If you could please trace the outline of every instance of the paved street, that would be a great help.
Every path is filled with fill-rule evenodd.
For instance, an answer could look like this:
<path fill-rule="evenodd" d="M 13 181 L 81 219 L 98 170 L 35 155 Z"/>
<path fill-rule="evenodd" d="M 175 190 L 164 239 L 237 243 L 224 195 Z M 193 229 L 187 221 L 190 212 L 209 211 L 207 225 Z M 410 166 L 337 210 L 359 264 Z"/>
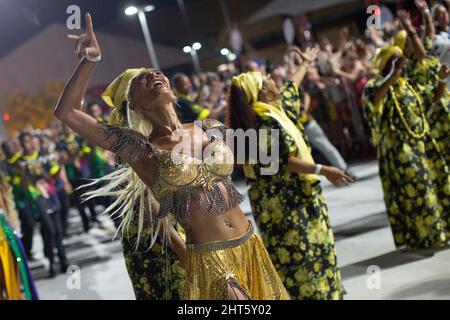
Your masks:
<path fill-rule="evenodd" d="M 324 186 L 336 239 L 338 258 L 347 292 L 346 299 L 450 299 L 450 250 L 442 250 L 437 252 L 427 251 L 409 253 L 395 249 L 391 232 L 388 225 L 376 163 L 372 162 L 355 166 L 354 170 L 360 178 L 357 183 L 345 188 L 335 188 L 325 181 Z M 73 287 L 73 276 L 62 274 L 53 279 L 45 279 L 46 271 L 45 262 L 42 258 L 33 263 L 33 272 L 38 276 L 37 285 L 41 299 L 134 299 L 131 285 L 126 273 L 119 241 L 109 242 L 111 232 L 94 229 L 90 235 L 78 235 L 68 241 L 69 260 L 81 268 L 80 289 L 68 290 L 67 281 Z M 245 212 L 249 212 L 249 204 L 247 199 L 243 206 Z M 106 226 L 111 225 L 107 217 L 103 217 Z M 368 275 L 368 268 L 379 272 Z M 36 244 L 35 253 L 40 249 Z"/>

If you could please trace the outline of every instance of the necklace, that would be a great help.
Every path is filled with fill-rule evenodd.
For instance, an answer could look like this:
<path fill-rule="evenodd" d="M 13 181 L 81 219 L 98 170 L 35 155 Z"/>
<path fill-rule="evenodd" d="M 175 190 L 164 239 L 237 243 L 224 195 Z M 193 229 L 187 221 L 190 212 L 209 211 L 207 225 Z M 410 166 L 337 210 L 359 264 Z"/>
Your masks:
<path fill-rule="evenodd" d="M 424 126 L 422 132 L 417 132 L 413 131 L 411 127 L 408 123 L 403 113 L 395 93 L 393 88 L 391 87 L 390 86 L 390 91 L 393 98 L 394 104 L 397 110 L 404 125 L 408 132 L 413 138 L 418 139 L 423 138 L 428 132 L 428 126 L 425 117 L 422 100 L 419 95 L 410 84 L 406 82 L 405 86 L 410 90 L 417 100 L 419 104 L 419 109 L 422 120 Z"/>

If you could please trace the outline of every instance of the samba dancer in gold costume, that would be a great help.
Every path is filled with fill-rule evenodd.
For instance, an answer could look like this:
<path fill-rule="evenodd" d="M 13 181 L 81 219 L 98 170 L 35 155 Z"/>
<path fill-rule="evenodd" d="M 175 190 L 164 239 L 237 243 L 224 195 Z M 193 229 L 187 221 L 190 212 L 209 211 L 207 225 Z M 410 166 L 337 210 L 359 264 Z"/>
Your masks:
<path fill-rule="evenodd" d="M 108 184 L 93 192 L 91 196 L 116 195 L 117 199 L 107 211 L 118 211 L 122 217 L 121 229 L 125 232 L 138 207 L 138 238 L 145 225 L 150 224 L 153 243 L 158 235 L 162 235 L 186 266 L 187 274 L 183 295 L 184 299 L 290 299 L 263 245 L 238 205 L 242 198 L 232 183 L 230 175 L 234 166 L 227 161 L 231 156 L 231 152 L 219 137 L 225 128 L 220 122 L 205 120 L 201 122 L 201 130 L 191 123 L 182 125 L 177 118 L 173 105 L 175 97 L 165 76 L 156 70 L 146 69 L 131 80 L 128 92 L 128 116 L 130 128 L 122 128 L 100 123 L 82 111 L 81 107 L 87 84 L 101 56 L 101 51 L 95 36 L 90 15 L 86 13 L 87 33 L 81 36 L 70 36 L 76 43 L 76 54 L 84 56 L 66 86 L 55 110 L 55 116 L 94 144 L 116 153 L 128 165 L 99 180 Z M 186 245 L 173 227 L 171 215 L 181 224 L 186 233 Z M 206 147 L 211 151 L 204 162 L 200 157 Z M 175 152 L 181 146 L 181 150 L 196 150 L 201 154 Z M 173 141 L 174 134 L 178 134 L 182 141 Z"/>
<path fill-rule="evenodd" d="M 181 298 L 181 285 L 185 277 L 185 271 L 180 261 L 172 250 L 164 250 L 160 239 L 149 249 L 152 240 L 150 235 L 152 234 L 150 225 L 145 226 L 140 234 L 138 229 L 139 219 L 136 214 L 130 222 L 126 234 L 121 237 L 122 248 L 126 266 L 134 291 L 137 300 L 157 300 L 164 299 L 177 300 Z M 126 70 L 113 81 L 107 88 L 101 97 L 107 105 L 113 108 L 108 121 L 111 125 L 122 127 L 128 127 L 127 107 L 127 92 L 130 80 L 146 69 L 144 68 L 135 68 Z M 140 240 L 138 244 L 136 243 L 139 235 Z"/>

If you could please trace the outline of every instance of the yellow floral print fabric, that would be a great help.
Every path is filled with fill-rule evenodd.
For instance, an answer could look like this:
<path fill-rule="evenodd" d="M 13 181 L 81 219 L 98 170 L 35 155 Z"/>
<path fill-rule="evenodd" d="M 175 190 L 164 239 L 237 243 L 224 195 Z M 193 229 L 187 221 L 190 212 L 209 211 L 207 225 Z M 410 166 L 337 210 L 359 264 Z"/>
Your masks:
<path fill-rule="evenodd" d="M 176 300 L 180 299 L 181 293 L 181 286 L 185 276 L 185 272 L 175 253 L 169 248 L 167 248 L 167 253 L 164 253 L 160 239 L 150 249 L 150 230 L 144 229 L 141 234 L 141 240 L 136 250 L 137 232 L 137 218 L 132 220 L 129 228 L 122 238 L 122 244 L 127 270 L 134 289 L 135 296 L 137 300 Z"/>
<path fill-rule="evenodd" d="M 431 136 L 435 139 L 439 147 L 440 152 L 444 157 L 447 165 L 450 165 L 450 93 L 447 88 L 442 97 L 438 103 L 434 103 L 434 97 L 433 92 L 438 82 L 438 73 L 441 67 L 441 64 L 436 56 L 433 55 L 432 46 L 432 42 L 427 36 L 424 40 L 424 44 L 428 54 L 425 59 L 420 62 L 413 56 L 410 60 L 407 71 L 409 77 L 411 82 L 417 84 L 417 88 L 421 91 L 424 100 L 426 116 L 429 123 Z"/>
<path fill-rule="evenodd" d="M 449 219 L 450 179 L 449 170 L 435 140 L 428 134 L 421 138 L 414 138 L 408 132 L 394 104 L 392 94 L 395 94 L 405 118 L 413 131 L 421 132 L 427 123 L 421 116 L 420 104 L 410 88 L 422 94 L 422 100 L 431 99 L 432 90 L 420 89 L 416 82 L 410 80 L 410 86 L 403 86 L 397 83 L 392 88 L 385 99 L 383 113 L 379 114 L 374 112 L 373 102 L 375 90 L 381 85 L 381 77 L 376 77 L 368 82 L 364 90 L 363 99 L 365 116 L 372 129 L 380 134 L 380 140 L 377 146 L 379 169 L 387 211 L 396 246 L 405 245 L 411 249 L 437 247 L 443 246 L 447 239 L 446 234 L 449 230 Z"/>
<path fill-rule="evenodd" d="M 331 229 L 327 206 L 324 199 L 319 181 L 312 183 L 287 169 L 288 158 L 295 152 L 295 143 L 278 124 L 275 120 L 257 118 L 258 129 L 278 129 L 280 133 L 279 142 L 278 173 L 274 175 L 261 175 L 262 164 L 252 165 L 255 177 L 247 177 L 247 181 L 252 210 L 261 233 L 262 239 L 281 278 L 292 299 L 312 299 L 316 300 L 341 299 L 345 292 L 342 283 L 336 257 L 333 233 Z M 309 143 L 298 118 L 299 93 L 293 82 L 287 82 L 280 91 L 280 100 L 288 116 L 296 123 L 308 145 Z M 270 133 L 264 144 L 259 140 L 259 148 L 267 150 L 270 154 L 272 149 Z"/>

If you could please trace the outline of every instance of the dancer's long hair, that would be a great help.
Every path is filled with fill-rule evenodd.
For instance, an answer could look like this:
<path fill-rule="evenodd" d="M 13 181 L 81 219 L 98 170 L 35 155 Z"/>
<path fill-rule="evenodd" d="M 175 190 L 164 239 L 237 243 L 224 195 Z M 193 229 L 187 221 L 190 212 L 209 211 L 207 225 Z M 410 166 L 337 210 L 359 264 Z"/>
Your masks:
<path fill-rule="evenodd" d="M 246 131 L 250 129 L 256 129 L 256 114 L 252 108 L 249 104 L 243 91 L 235 85 L 231 85 L 228 96 L 228 104 L 226 112 L 226 125 L 230 128 L 236 130 L 241 129 Z M 249 150 L 249 140 L 245 138 L 245 152 L 246 160 L 248 160 Z M 237 144 L 234 144 L 235 150 L 232 151 L 236 157 L 238 153 Z"/>
<path fill-rule="evenodd" d="M 150 225 L 150 234 L 151 240 L 149 250 L 156 241 L 158 234 L 162 233 L 162 248 L 166 248 L 167 241 L 170 241 L 169 234 L 170 226 L 175 224 L 173 219 L 170 215 L 162 219 L 157 219 L 153 216 L 151 202 L 154 196 L 149 187 L 141 180 L 133 169 L 127 164 L 122 164 L 117 170 L 103 177 L 97 179 L 79 188 L 86 188 L 99 187 L 96 189 L 83 194 L 84 201 L 100 197 L 113 197 L 117 199 L 110 206 L 106 208 L 105 213 L 111 215 L 112 218 L 120 217 L 122 220 L 116 232 L 115 237 L 120 231 L 122 237 L 126 236 L 131 222 L 137 212 L 138 216 L 138 234 L 135 248 L 137 251 L 141 238 L 141 234 L 145 224 Z M 141 115 L 127 108 L 127 127 L 139 132 L 148 137 L 152 131 L 152 124 Z"/>

